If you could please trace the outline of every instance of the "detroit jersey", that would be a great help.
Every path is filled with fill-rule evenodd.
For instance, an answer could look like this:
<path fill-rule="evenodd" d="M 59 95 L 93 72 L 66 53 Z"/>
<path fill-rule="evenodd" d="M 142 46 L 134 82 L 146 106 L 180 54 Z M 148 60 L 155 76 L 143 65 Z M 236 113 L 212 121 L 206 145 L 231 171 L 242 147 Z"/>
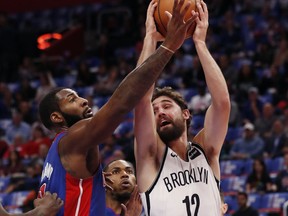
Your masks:
<path fill-rule="evenodd" d="M 64 206 L 60 210 L 56 216 L 105 216 L 105 210 L 106 206 L 105 199 L 105 190 L 103 184 L 102 167 L 100 167 L 95 175 L 89 178 L 81 179 L 76 178 L 67 173 L 61 163 L 58 151 L 58 146 L 59 140 L 67 133 L 63 132 L 56 136 L 51 146 L 45 161 L 43 168 L 39 192 L 38 196 L 42 197 L 46 190 L 52 193 L 56 192 L 60 198 L 64 201 Z"/>
<path fill-rule="evenodd" d="M 140 194 L 145 211 L 147 216 L 208 216 L 220 216 L 220 208 L 221 202 L 219 190 L 219 181 L 217 181 L 208 163 L 203 150 L 198 144 L 193 143 L 188 151 L 188 162 L 183 160 L 171 149 L 167 147 L 166 148 L 163 160 L 158 174 L 154 182 L 147 192 Z"/>

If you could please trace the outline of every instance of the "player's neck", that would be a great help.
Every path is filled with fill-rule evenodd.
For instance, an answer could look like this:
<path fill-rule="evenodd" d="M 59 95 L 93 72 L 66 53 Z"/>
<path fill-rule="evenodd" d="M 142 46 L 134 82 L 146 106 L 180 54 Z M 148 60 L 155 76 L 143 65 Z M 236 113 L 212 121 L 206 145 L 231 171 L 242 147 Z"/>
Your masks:
<path fill-rule="evenodd" d="M 183 160 L 187 161 L 187 150 L 189 145 L 188 143 L 187 136 L 183 134 L 183 135 L 176 140 L 169 142 L 168 146 Z"/>
<path fill-rule="evenodd" d="M 120 216 L 121 210 L 121 203 L 116 200 L 112 199 L 114 198 L 106 197 L 106 207 L 107 207 L 111 209 L 116 213 L 114 214 L 119 214 Z"/>

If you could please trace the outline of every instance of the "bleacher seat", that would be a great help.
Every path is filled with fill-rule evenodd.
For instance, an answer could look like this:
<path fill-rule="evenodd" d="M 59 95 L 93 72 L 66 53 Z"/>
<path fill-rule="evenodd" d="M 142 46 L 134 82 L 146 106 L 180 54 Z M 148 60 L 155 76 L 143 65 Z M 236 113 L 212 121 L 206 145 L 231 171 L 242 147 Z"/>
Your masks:
<path fill-rule="evenodd" d="M 262 199 L 262 195 L 255 193 L 251 194 L 249 194 L 248 197 L 248 205 L 249 205 L 256 209 L 259 209 L 261 205 Z"/>
<path fill-rule="evenodd" d="M 0 203 L 3 204 L 5 199 L 7 195 L 6 193 L 0 193 Z"/>
<path fill-rule="evenodd" d="M 0 192 L 3 192 L 7 187 L 10 182 L 10 176 L 6 176 L 8 177 L 0 177 Z"/>
<path fill-rule="evenodd" d="M 284 204 L 288 199 L 288 193 L 269 193 L 263 195 L 261 201 L 259 208 L 260 213 L 261 212 L 272 213 L 280 213 L 282 209 Z"/>
<path fill-rule="evenodd" d="M 186 101 L 190 101 L 192 97 L 196 95 L 197 93 L 197 89 L 195 88 L 185 88 L 187 89 L 182 89 L 178 91 L 183 95 L 183 96 Z"/>
<path fill-rule="evenodd" d="M 246 176 L 233 176 L 231 177 L 225 178 L 221 180 L 220 187 L 221 190 L 225 196 L 228 195 L 234 195 L 239 191 L 244 191 L 245 187 L 246 180 Z"/>
<path fill-rule="evenodd" d="M 221 179 L 226 178 L 232 176 L 239 176 L 243 174 L 245 169 L 246 161 L 244 160 L 227 160 L 223 161 L 220 161 Z"/>
<path fill-rule="evenodd" d="M 277 175 L 280 170 L 282 170 L 284 161 L 283 157 L 276 157 L 278 158 L 270 159 L 265 159 L 265 163 L 267 167 L 267 171 L 269 172 L 271 177 L 275 177 Z"/>
<path fill-rule="evenodd" d="M 253 161 L 254 163 L 253 159 L 248 159 L 244 161 L 244 166 L 242 171 L 242 175 L 244 175 L 248 176 L 250 173 L 251 175 L 251 173 L 253 169 Z"/>
<path fill-rule="evenodd" d="M 195 135 L 203 128 L 204 124 L 204 116 L 202 115 L 194 115 L 192 116 L 191 125 L 191 134 Z"/>
<path fill-rule="evenodd" d="M 16 209 L 20 206 L 22 206 L 25 200 L 30 192 L 31 191 L 16 191 L 18 192 L 13 192 L 6 195 L 4 198 L 2 203 L 9 211 L 13 209 Z"/>
<path fill-rule="evenodd" d="M 240 127 L 229 127 L 226 135 L 225 139 L 227 142 L 231 142 L 235 140 L 240 137 L 242 132 L 242 128 Z"/>

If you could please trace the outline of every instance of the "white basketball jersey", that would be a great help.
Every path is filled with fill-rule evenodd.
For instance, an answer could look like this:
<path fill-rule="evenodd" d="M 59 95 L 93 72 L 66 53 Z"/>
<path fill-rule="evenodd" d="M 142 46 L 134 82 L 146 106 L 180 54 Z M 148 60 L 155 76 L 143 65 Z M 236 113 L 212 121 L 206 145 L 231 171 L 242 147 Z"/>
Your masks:
<path fill-rule="evenodd" d="M 203 150 L 199 145 L 193 143 L 188 153 L 189 162 L 183 160 L 171 149 L 167 147 L 164 156 L 158 175 L 150 189 L 144 193 L 140 193 L 145 212 L 147 216 L 220 216 L 221 214 L 220 210 L 221 204 L 219 189 L 219 183 L 216 179 L 208 163 Z"/>

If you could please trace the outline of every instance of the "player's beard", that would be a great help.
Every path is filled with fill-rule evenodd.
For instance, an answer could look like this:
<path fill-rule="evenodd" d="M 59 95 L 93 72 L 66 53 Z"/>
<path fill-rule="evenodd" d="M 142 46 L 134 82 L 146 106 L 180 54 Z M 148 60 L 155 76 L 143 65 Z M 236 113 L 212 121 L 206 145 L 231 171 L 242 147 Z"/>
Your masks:
<path fill-rule="evenodd" d="M 185 127 L 185 121 L 184 124 L 182 119 L 177 119 L 169 125 L 168 126 L 168 127 L 161 130 L 159 127 L 157 130 L 158 134 L 162 141 L 166 144 L 167 144 L 172 141 L 178 139 L 184 133 Z"/>
<path fill-rule="evenodd" d="M 115 199 L 121 203 L 126 203 L 128 199 L 129 201 L 131 194 L 131 192 L 123 192 L 121 193 L 115 193 L 114 195 Z"/>
<path fill-rule="evenodd" d="M 83 119 L 84 118 L 78 115 L 73 115 L 62 112 L 61 113 L 65 120 L 67 128 L 68 127 L 70 127 L 79 121 Z"/>

